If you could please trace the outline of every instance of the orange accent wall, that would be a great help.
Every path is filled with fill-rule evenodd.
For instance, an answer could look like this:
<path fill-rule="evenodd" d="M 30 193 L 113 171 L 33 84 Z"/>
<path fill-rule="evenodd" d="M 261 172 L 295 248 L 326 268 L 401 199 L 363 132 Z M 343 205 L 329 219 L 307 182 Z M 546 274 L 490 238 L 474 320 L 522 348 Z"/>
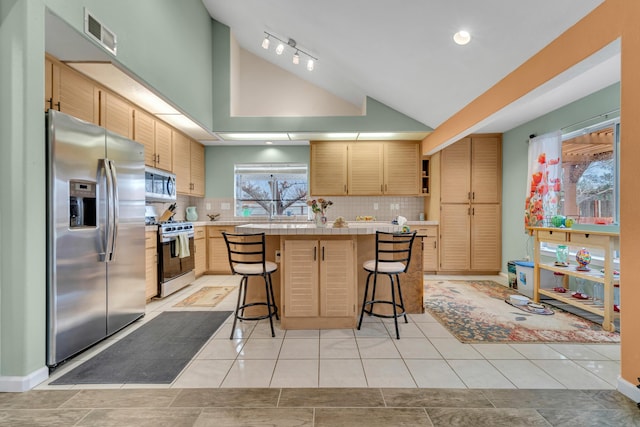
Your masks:
<path fill-rule="evenodd" d="M 446 121 L 422 141 L 423 154 L 434 151 L 456 136 L 465 134 L 470 128 L 542 84 L 548 81 L 617 39 L 621 37 L 621 102 L 620 185 L 621 209 L 620 213 L 621 288 L 621 377 L 635 386 L 640 375 L 640 311 L 634 306 L 640 302 L 640 272 L 634 268 L 640 258 L 640 199 L 637 195 L 640 191 L 640 180 L 637 171 L 640 160 L 640 80 L 640 0 L 605 0 L 602 4 L 510 74 Z"/>

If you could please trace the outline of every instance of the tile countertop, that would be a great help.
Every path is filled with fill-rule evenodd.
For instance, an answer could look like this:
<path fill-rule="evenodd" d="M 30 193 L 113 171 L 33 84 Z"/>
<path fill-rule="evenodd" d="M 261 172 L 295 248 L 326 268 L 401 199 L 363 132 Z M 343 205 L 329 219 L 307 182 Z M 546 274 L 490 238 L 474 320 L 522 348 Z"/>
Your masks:
<path fill-rule="evenodd" d="M 319 228 L 313 222 L 292 222 L 286 223 L 282 222 L 262 223 L 253 223 L 236 226 L 236 231 L 241 232 L 263 232 L 268 235 L 346 235 L 375 234 L 376 231 L 394 232 L 403 230 L 401 226 L 392 224 L 388 222 L 348 222 L 348 227 L 340 228 L 335 228 L 330 224 L 323 228 Z M 427 224 L 431 226 L 436 224 Z M 428 222 L 424 220 L 422 223 Z M 407 223 L 410 227 L 412 225 Z"/>
<path fill-rule="evenodd" d="M 241 220 L 218 220 L 214 221 L 194 221 L 193 226 L 238 226 L 250 224 L 271 224 L 275 225 L 290 224 L 297 224 L 295 225 L 304 224 L 313 225 L 313 221 L 283 221 L 279 220 L 270 222 L 268 221 L 259 221 L 251 220 L 253 221 Z M 407 225 L 411 226 L 430 225 L 439 225 L 439 221 L 407 221 Z M 383 221 L 373 221 L 369 222 L 361 221 L 348 221 L 348 224 L 376 224 L 393 225 L 389 222 Z"/>

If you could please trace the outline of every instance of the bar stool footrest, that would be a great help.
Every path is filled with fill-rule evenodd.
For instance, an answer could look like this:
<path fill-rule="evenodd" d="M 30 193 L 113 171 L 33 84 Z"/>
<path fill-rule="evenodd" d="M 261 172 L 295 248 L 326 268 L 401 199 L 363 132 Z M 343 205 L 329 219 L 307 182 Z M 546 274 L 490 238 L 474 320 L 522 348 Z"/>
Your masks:
<path fill-rule="evenodd" d="M 394 318 L 404 316 L 407 314 L 404 308 L 401 304 L 395 303 L 396 307 L 402 309 L 402 312 L 397 312 L 395 316 L 392 314 L 387 315 L 385 314 L 374 313 L 371 308 L 369 309 L 363 308 L 363 312 L 364 312 L 372 316 L 383 318 Z M 393 301 L 379 300 L 366 301 L 365 305 L 379 304 L 383 304 L 394 305 Z"/>

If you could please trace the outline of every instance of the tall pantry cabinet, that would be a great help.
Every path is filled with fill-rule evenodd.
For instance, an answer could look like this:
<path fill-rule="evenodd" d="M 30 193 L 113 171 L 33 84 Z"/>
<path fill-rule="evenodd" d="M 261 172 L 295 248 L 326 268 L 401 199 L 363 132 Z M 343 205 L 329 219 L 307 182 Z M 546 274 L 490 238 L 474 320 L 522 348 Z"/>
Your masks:
<path fill-rule="evenodd" d="M 441 151 L 440 214 L 440 271 L 452 271 L 497 272 L 501 269 L 501 136 L 497 134 L 485 134 L 466 137 Z"/>

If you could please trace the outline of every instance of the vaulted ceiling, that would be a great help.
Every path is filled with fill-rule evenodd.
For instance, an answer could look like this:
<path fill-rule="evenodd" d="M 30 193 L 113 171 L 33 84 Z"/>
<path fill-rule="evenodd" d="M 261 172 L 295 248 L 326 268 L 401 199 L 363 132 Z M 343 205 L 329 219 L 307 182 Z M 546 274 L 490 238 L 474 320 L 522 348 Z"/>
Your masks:
<path fill-rule="evenodd" d="M 326 0 L 321 2 L 308 0 L 202 0 L 213 18 L 229 27 L 240 47 L 356 105 L 368 96 L 434 129 L 507 75 L 599 5 L 603 0 L 540 0 L 527 2 L 499 0 L 409 0 L 398 2 L 383 0 Z M 495 115 L 477 131 L 502 132 L 621 80 L 618 43 L 575 66 L 541 88 L 514 103 Z M 295 39 L 298 47 L 318 58 L 313 71 L 306 70 L 303 54 L 299 66 L 291 62 L 292 52 L 278 56 L 274 52 L 274 43 L 267 51 L 260 46 L 266 31 L 284 40 Z M 455 45 L 452 34 L 461 29 L 469 31 L 473 39 L 465 46 Z"/>

